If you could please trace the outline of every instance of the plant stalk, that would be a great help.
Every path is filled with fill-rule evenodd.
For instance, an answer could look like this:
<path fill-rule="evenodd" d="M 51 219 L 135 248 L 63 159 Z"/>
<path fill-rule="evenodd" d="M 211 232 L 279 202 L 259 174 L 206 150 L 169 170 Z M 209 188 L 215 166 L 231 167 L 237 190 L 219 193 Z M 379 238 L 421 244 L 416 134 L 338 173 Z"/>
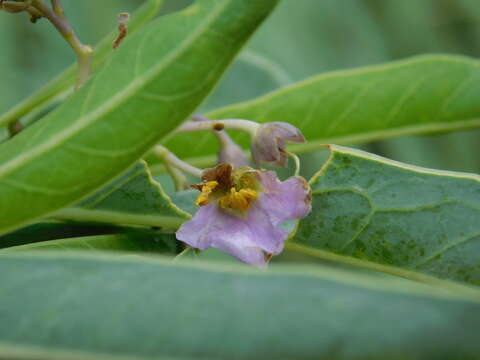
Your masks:
<path fill-rule="evenodd" d="M 91 62 L 93 53 L 93 49 L 89 46 L 82 43 L 76 35 L 73 29 L 63 14 L 63 10 L 59 2 L 52 0 L 53 11 L 40 0 L 32 0 L 32 6 L 42 13 L 42 15 L 50 21 L 73 49 L 77 58 L 78 68 L 78 75 L 76 85 L 76 89 L 77 89 L 84 85 L 90 76 L 91 70 Z"/>
<path fill-rule="evenodd" d="M 197 168 L 183 161 L 177 157 L 165 147 L 161 145 L 154 146 L 153 152 L 166 164 L 167 171 L 169 166 L 180 170 L 186 173 L 190 174 L 199 178 L 201 178 L 203 173 L 202 169 Z"/>
<path fill-rule="evenodd" d="M 232 130 L 238 130 L 243 131 L 248 133 L 252 136 L 255 136 L 258 129 L 260 125 L 253 121 L 241 119 L 228 119 L 224 120 L 213 120 L 191 121 L 186 122 L 176 129 L 176 133 L 190 132 L 199 131 L 218 131 L 231 129 Z"/>

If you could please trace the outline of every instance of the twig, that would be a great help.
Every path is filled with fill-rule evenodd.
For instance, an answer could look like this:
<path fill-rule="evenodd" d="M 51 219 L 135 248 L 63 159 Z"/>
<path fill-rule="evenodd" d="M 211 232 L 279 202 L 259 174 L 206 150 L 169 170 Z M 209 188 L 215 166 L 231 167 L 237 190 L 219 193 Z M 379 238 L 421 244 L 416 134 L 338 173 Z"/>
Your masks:
<path fill-rule="evenodd" d="M 52 7 L 55 14 L 61 18 L 64 18 L 64 10 L 61 4 L 60 0 L 51 0 Z"/>
<path fill-rule="evenodd" d="M 171 152 L 168 149 L 161 145 L 158 145 L 154 147 L 153 151 L 164 163 L 176 168 L 184 172 L 200 178 L 202 177 L 203 173 L 202 169 L 197 168 L 185 162 L 178 158 Z"/>
<path fill-rule="evenodd" d="M 90 76 L 91 68 L 91 60 L 93 52 L 91 47 L 82 43 L 76 35 L 73 29 L 68 22 L 64 15 L 60 16 L 46 5 L 40 0 L 32 0 L 32 6 L 38 10 L 46 18 L 50 21 L 70 45 L 76 54 L 79 70 L 76 87 L 77 89 L 84 85 Z"/>

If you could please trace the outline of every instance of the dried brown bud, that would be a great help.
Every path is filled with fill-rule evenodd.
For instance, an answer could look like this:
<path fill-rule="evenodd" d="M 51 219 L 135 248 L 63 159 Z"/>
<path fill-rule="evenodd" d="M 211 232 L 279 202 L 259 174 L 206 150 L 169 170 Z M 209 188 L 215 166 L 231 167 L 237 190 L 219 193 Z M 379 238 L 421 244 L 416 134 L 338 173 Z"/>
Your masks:
<path fill-rule="evenodd" d="M 115 40 L 113 44 L 114 49 L 118 48 L 122 41 L 127 35 L 128 31 L 128 27 L 127 27 L 130 17 L 129 13 L 119 13 L 117 22 L 118 20 L 119 27 L 118 25 L 119 34 Z"/>

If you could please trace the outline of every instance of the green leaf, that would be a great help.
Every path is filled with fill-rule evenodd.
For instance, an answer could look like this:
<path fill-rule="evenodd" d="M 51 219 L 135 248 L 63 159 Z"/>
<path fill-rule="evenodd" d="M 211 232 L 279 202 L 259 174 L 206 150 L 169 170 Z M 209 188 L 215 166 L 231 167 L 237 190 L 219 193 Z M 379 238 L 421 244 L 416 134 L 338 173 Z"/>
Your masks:
<path fill-rule="evenodd" d="M 206 104 L 198 111 L 208 111 L 222 106 L 226 106 L 234 103 L 253 99 L 266 93 L 275 90 L 281 86 L 291 83 L 289 76 L 283 68 L 270 59 L 251 51 L 244 51 L 239 56 L 232 66 L 219 83 L 216 89 L 208 98 Z"/>
<path fill-rule="evenodd" d="M 197 190 L 186 190 L 179 192 L 171 193 L 170 196 L 172 202 L 179 208 L 188 213 L 192 215 L 196 213 L 198 209 L 198 207 L 195 203 L 199 193 Z"/>
<path fill-rule="evenodd" d="M 98 251 L 103 250 L 127 252 L 132 255 L 132 252 L 169 253 L 173 255 L 177 253 L 177 242 L 174 235 L 156 232 L 147 233 L 145 232 L 132 232 L 128 233 L 90 236 L 62 239 L 39 242 L 31 244 L 16 246 L 0 250 L 1 254 L 14 251 L 49 250 L 63 250 L 72 251 L 79 250 Z"/>
<path fill-rule="evenodd" d="M 212 119 L 241 118 L 262 122 L 283 121 L 288 122 L 300 128 L 308 139 L 306 144 L 291 145 L 290 150 L 298 152 L 307 151 L 318 148 L 321 143 L 353 144 L 411 134 L 420 134 L 441 132 L 480 127 L 480 103 L 478 94 L 480 90 L 480 69 L 479 62 L 465 57 L 435 55 L 412 58 L 382 65 L 329 73 L 308 79 L 276 91 L 254 100 L 220 109 L 205 115 Z M 214 154 L 216 143 L 207 140 L 213 135 L 196 133 L 179 135 L 167 141 L 166 146 L 174 151 L 179 156 L 199 165 L 210 164 L 214 157 L 204 158 Z M 244 135 L 235 134 L 235 139 L 247 147 L 250 140 Z"/>
<path fill-rule="evenodd" d="M 188 116 L 208 94 L 240 48 L 276 4 L 276 0 L 253 2 L 249 0 L 203 0 L 178 13 L 159 18 L 127 38 L 118 51 L 114 52 L 100 72 L 85 86 L 57 109 L 9 141 L 0 145 L 0 207 L 4 210 L 0 219 L 0 233 L 14 229 L 80 200 L 128 168 L 152 146 Z"/>
<path fill-rule="evenodd" d="M 111 224 L 146 226 L 151 226 L 176 229 L 185 221 L 191 218 L 189 214 L 179 209 L 164 192 L 159 183 L 153 179 L 145 162 L 141 161 L 134 166 L 131 170 L 110 184 L 86 199 L 71 207 L 63 209 L 52 216 L 57 219 L 85 222 L 101 222 Z"/>
<path fill-rule="evenodd" d="M 479 352 L 480 303 L 477 296 L 463 295 L 399 279 L 362 275 L 321 267 L 273 267 L 267 272 L 240 266 L 177 262 L 146 258 L 52 252 L 38 253 L 3 253 L 0 263 L 0 279 L 2 286 L 0 301 L 0 352 L 4 358 L 94 359 L 296 359 L 476 359 Z"/>
<path fill-rule="evenodd" d="M 77 73 L 77 65 L 72 65 L 33 94 L 14 107 L 4 114 L 0 116 L 0 125 L 4 125 L 21 118 L 37 106 L 48 107 L 50 101 L 58 95 L 72 87 L 75 81 Z M 132 15 L 128 25 L 128 30 L 130 36 L 158 14 L 164 0 L 148 0 Z M 95 52 L 92 64 L 94 69 L 98 68 L 105 60 L 112 50 L 112 44 L 114 40 L 118 35 L 118 31 L 114 30 L 99 43 L 95 48 Z"/>
<path fill-rule="evenodd" d="M 313 193 L 313 210 L 309 216 L 300 221 L 296 235 L 290 242 L 288 248 L 328 259 L 388 272 L 409 278 L 421 279 L 423 274 L 480 285 L 480 176 L 476 175 L 433 170 L 406 165 L 357 150 L 332 145 L 330 158 L 320 171 L 310 181 Z"/>

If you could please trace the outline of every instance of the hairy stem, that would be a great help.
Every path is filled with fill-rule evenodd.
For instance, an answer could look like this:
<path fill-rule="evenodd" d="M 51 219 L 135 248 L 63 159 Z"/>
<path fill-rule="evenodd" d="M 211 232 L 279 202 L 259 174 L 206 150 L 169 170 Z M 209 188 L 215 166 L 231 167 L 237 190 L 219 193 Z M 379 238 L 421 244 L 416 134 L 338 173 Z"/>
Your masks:
<path fill-rule="evenodd" d="M 227 119 L 225 120 L 213 120 L 191 121 L 186 122 L 176 129 L 176 133 L 188 132 L 201 131 L 210 131 L 214 130 L 219 131 L 226 129 L 245 131 L 254 137 L 260 125 L 257 123 L 249 120 L 239 119 Z"/>
<path fill-rule="evenodd" d="M 188 182 L 186 177 L 180 170 L 173 166 L 172 165 L 166 158 L 167 152 L 165 152 L 157 155 L 162 158 L 161 159 L 164 164 L 166 169 L 173 181 L 175 186 L 175 190 L 178 191 L 176 192 L 185 190 L 188 186 Z"/>
<path fill-rule="evenodd" d="M 171 166 L 180 170 L 184 172 L 195 176 L 201 178 L 203 173 L 202 169 L 197 168 L 185 162 L 178 158 L 164 146 L 158 145 L 154 147 L 153 151 L 165 164 L 169 164 L 165 167 Z"/>

